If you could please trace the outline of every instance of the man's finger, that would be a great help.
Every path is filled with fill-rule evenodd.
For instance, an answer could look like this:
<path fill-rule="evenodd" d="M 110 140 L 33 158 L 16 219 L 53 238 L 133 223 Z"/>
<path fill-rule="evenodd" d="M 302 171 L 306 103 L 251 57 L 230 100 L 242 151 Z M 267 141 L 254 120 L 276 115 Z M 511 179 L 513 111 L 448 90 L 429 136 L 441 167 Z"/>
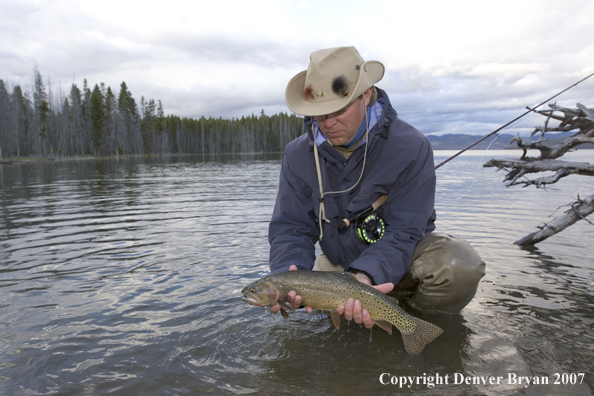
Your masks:
<path fill-rule="evenodd" d="M 387 294 L 388 293 L 394 289 L 394 284 L 392 283 L 386 283 L 382 284 L 373 286 L 375 289 L 385 294 Z"/>
<path fill-rule="evenodd" d="M 293 300 L 295 308 L 299 308 L 302 304 L 302 297 L 298 295 L 295 295 Z"/>
<path fill-rule="evenodd" d="M 358 299 L 354 301 L 353 314 L 353 318 L 355 322 L 355 323 L 359 324 L 363 323 L 362 311 L 361 307 L 361 303 Z"/>
<path fill-rule="evenodd" d="M 349 321 L 353 320 L 353 311 L 354 301 L 352 298 L 348 298 L 346 302 L 345 307 L 344 315 L 346 320 Z"/>
<path fill-rule="evenodd" d="M 281 307 L 280 306 L 278 303 L 276 303 L 270 307 L 269 310 L 271 314 L 275 314 L 279 312 Z"/>
<path fill-rule="evenodd" d="M 367 309 L 363 309 L 362 314 L 363 318 L 363 322 L 366 328 L 372 328 L 375 324 L 371 318 Z"/>

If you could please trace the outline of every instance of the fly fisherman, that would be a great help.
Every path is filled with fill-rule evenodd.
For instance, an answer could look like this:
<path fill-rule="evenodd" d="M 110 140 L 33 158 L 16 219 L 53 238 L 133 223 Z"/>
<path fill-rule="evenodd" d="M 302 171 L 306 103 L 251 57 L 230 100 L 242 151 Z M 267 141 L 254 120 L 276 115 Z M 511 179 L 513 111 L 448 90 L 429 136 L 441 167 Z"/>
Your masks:
<path fill-rule="evenodd" d="M 485 264 L 467 242 L 443 233 L 434 232 L 436 217 L 434 207 L 436 179 L 432 148 L 426 136 L 399 118 L 385 91 L 373 86 L 384 76 L 384 65 L 377 61 L 364 61 L 354 46 L 318 50 L 311 54 L 309 67 L 292 78 L 286 87 L 285 100 L 290 110 L 305 117 L 306 133 L 287 145 L 282 165 L 278 195 L 269 228 L 271 273 L 292 270 L 348 271 L 354 274 L 359 281 L 373 286 L 385 293 L 393 290 L 406 296 L 409 306 L 424 312 L 457 313 L 471 301 L 484 274 Z M 375 324 L 359 301 L 350 298 L 336 310 L 347 319 L 371 328 Z M 301 297 L 290 292 L 296 307 L 301 306 Z M 318 240 L 323 254 L 315 258 L 315 245 Z M 278 313 L 281 307 L 277 304 L 270 309 L 272 313 Z"/>

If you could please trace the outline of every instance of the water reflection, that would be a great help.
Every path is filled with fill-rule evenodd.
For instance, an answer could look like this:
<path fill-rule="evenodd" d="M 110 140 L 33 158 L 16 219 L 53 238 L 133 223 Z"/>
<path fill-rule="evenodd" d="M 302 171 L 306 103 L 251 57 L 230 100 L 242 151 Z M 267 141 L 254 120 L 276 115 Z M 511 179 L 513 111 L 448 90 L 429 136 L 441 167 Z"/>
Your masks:
<path fill-rule="evenodd" d="M 463 156 L 438 170 L 438 228 L 469 240 L 487 263 L 487 273 L 473 302 L 459 315 L 448 316 L 415 314 L 443 328 L 445 332 L 418 357 L 407 356 L 398 332 L 391 336 L 378 328 L 369 331 L 352 323 L 336 331 L 325 314 L 298 312 L 286 321 L 240 301 L 240 288 L 268 273 L 267 227 L 277 190 L 280 156 L 253 155 L 221 158 L 175 157 L 160 159 L 92 160 L 0 165 L 0 302 L 3 336 L 0 342 L 0 392 L 7 394 L 156 394 L 390 394 L 407 391 L 417 394 L 592 394 L 593 381 L 588 374 L 581 385 L 543 386 L 450 384 L 431 388 L 423 384 L 405 388 L 379 383 L 381 373 L 419 378 L 436 374 L 473 376 L 542 375 L 552 379 L 555 372 L 593 372 L 593 265 L 588 245 L 594 233 L 589 225 L 578 224 L 535 248 L 518 248 L 513 242 L 531 231 L 553 211 L 585 187 L 582 181 L 566 186 L 566 192 L 503 188 L 500 175 L 482 167 L 477 155 Z M 436 161 L 444 160 L 447 154 L 437 154 Z"/>

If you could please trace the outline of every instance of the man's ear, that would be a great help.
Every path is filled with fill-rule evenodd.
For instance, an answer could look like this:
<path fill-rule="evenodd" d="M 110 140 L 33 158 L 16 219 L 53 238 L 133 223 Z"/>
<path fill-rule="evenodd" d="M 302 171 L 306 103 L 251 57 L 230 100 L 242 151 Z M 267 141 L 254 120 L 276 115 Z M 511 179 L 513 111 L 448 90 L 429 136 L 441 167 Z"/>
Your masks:
<path fill-rule="evenodd" d="M 373 88 L 373 86 L 371 87 L 363 93 L 363 94 L 364 99 L 365 103 L 366 108 L 369 104 L 371 99 Z"/>

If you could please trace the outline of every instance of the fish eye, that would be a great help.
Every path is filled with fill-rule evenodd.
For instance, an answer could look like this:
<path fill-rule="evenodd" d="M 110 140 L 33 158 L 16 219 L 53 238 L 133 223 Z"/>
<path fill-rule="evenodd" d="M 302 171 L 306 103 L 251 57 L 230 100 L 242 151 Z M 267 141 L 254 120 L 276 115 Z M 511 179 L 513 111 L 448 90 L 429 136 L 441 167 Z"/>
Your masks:
<path fill-rule="evenodd" d="M 256 293 L 256 289 L 255 288 L 251 288 L 250 291 L 252 293 Z"/>

